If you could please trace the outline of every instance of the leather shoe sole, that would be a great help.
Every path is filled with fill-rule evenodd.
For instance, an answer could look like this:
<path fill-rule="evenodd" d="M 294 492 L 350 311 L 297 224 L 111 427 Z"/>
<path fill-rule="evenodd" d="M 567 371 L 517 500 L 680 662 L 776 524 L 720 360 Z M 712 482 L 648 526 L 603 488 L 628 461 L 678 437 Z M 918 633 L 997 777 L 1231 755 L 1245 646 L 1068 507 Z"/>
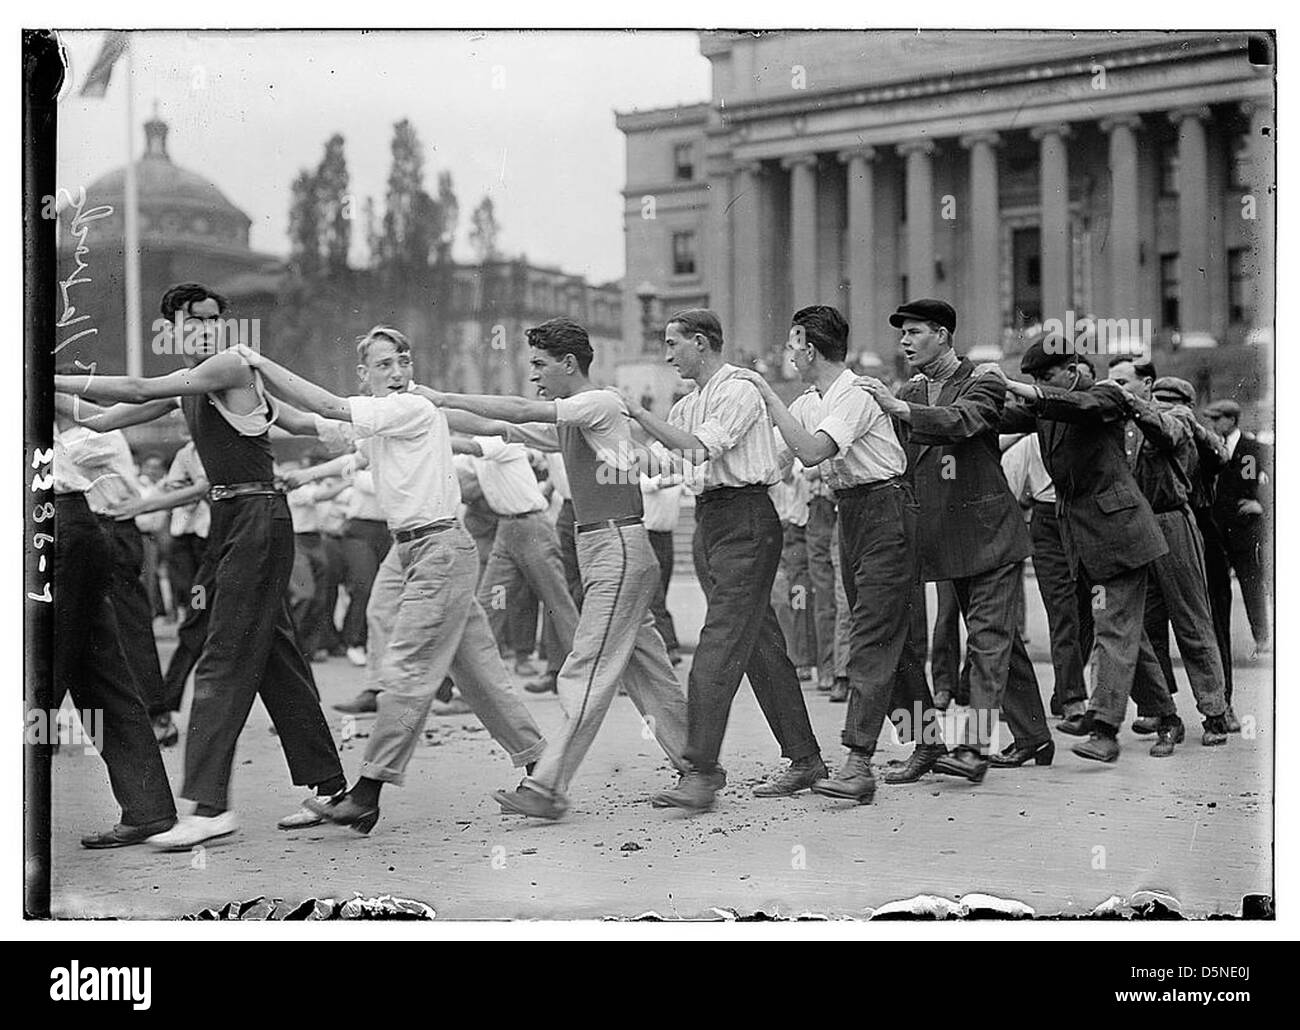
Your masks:
<path fill-rule="evenodd" d="M 165 832 L 177 823 L 174 817 L 138 826 L 129 826 L 119 823 L 109 830 L 99 834 L 81 837 L 81 845 L 85 848 L 94 850 L 116 848 L 141 844 L 150 837 Z"/>

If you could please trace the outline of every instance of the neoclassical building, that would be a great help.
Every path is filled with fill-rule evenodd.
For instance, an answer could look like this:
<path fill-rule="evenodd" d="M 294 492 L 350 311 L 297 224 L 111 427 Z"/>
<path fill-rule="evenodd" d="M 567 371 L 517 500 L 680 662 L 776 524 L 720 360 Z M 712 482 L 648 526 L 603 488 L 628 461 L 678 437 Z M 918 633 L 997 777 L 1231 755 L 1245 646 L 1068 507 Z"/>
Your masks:
<path fill-rule="evenodd" d="M 791 311 L 808 303 L 835 303 L 851 320 L 854 352 L 893 364 L 897 336 L 886 317 L 904 298 L 943 296 L 959 310 L 958 348 L 984 356 L 1016 352 L 1019 330 L 1050 318 L 1149 319 L 1156 350 L 1272 342 L 1273 304 L 1274 65 L 1270 37 L 1198 32 L 926 32 L 703 33 L 700 46 L 712 65 L 712 97 L 697 105 L 616 115 L 626 139 L 624 340 L 642 340 L 642 323 L 676 308 L 703 304 L 718 310 L 737 353 L 770 357 L 784 341 Z"/>

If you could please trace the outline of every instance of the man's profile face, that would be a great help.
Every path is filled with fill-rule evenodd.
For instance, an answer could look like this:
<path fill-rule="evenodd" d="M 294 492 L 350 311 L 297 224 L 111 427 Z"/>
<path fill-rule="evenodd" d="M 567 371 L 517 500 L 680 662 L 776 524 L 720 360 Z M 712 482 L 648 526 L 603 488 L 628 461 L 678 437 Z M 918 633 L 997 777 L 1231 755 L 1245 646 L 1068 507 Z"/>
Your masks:
<path fill-rule="evenodd" d="M 805 326 L 793 325 L 790 329 L 785 346 L 785 357 L 802 378 L 809 372 L 813 363 L 813 346 L 808 343 Z"/>
<path fill-rule="evenodd" d="M 542 348 L 532 346 L 529 364 L 530 370 L 529 379 L 536 387 L 538 396 L 544 399 L 557 399 L 567 397 L 572 394 L 576 376 L 574 372 L 574 360 L 571 356 L 557 357 Z"/>
<path fill-rule="evenodd" d="M 950 337 L 945 329 L 934 327 L 930 322 L 914 319 L 905 319 L 901 328 L 899 345 L 910 368 L 918 370 L 928 365 L 950 345 Z"/>
<path fill-rule="evenodd" d="M 358 371 L 370 389 L 371 395 L 377 397 L 406 391 L 412 379 L 413 365 L 409 351 L 399 351 L 397 344 L 387 337 L 377 336 L 371 340 L 367 352 L 365 364 L 358 367 Z"/>
<path fill-rule="evenodd" d="M 1150 388 L 1150 383 L 1138 375 L 1132 361 L 1121 361 L 1110 367 L 1109 378 L 1120 386 L 1131 395 L 1144 399 L 1149 398 Z"/>
<path fill-rule="evenodd" d="M 669 323 L 665 328 L 665 361 L 675 367 L 682 377 L 688 379 L 696 379 L 699 374 L 703 359 L 701 334 L 686 335 L 680 323 Z"/>
<path fill-rule="evenodd" d="M 1226 414 L 1216 414 L 1211 417 L 1211 425 L 1215 432 L 1226 438 L 1237 426 L 1237 421 L 1232 415 Z"/>
<path fill-rule="evenodd" d="M 1075 369 L 1079 366 L 1072 366 L 1065 364 L 1059 364 L 1044 372 L 1035 374 L 1034 378 L 1039 385 L 1048 386 L 1063 389 L 1073 389 L 1078 381 L 1078 377 Z"/>

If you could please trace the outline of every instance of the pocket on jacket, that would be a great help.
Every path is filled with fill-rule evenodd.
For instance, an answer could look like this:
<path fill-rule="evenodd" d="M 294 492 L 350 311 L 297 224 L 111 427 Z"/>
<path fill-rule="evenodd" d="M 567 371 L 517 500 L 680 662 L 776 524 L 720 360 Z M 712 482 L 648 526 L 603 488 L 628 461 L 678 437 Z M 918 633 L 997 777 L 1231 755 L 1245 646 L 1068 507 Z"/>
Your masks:
<path fill-rule="evenodd" d="M 1116 486 L 1100 493 L 1096 497 L 1096 502 L 1101 511 L 1107 514 L 1111 514 L 1128 509 L 1139 507 L 1139 497 L 1132 491 L 1124 487 Z"/>

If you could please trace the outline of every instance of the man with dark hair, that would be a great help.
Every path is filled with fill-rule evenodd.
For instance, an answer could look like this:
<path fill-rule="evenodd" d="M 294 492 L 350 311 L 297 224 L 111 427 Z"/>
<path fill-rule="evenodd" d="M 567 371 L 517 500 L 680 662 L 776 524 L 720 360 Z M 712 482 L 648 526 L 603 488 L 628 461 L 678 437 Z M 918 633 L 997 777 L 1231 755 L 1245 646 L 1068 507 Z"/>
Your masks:
<path fill-rule="evenodd" d="M 1169 550 L 1149 505 L 1135 481 L 1124 454 L 1123 425 L 1129 413 L 1123 390 L 1111 381 L 1082 386 L 1079 363 L 1066 347 L 1047 347 L 1042 339 L 1032 343 L 1021 358 L 1021 370 L 1035 378 L 1035 384 L 1010 381 L 997 364 L 981 365 L 978 373 L 996 378 L 1008 393 L 1028 403 L 1023 406 L 1007 404 L 1001 424 L 1004 432 L 1038 431 L 1043 460 L 1054 483 L 1068 559 L 1092 583 L 1094 606 L 1094 686 L 1087 715 L 1061 721 L 1056 729 L 1070 734 L 1091 736 L 1071 749 L 1080 757 L 1103 762 L 1115 762 L 1120 751 L 1116 736 L 1131 696 L 1160 717 L 1164 726 L 1176 726 L 1177 709 L 1165 686 L 1143 624 L 1149 564 Z M 1134 679 L 1140 664 L 1144 675 Z"/>
<path fill-rule="evenodd" d="M 849 326 L 837 309 L 815 305 L 795 312 L 786 345 L 787 357 L 809 388 L 787 409 L 766 379 L 748 370 L 737 374 L 758 387 L 770 417 L 791 453 L 806 464 L 820 466 L 823 477 L 834 490 L 839 512 L 842 578 L 852 615 L 848 672 L 850 691 L 842 740 L 850 754 L 838 774 L 813 782 L 811 790 L 825 796 L 871 804 L 876 787 L 870 763 L 887 713 L 892 716 L 901 739 L 915 738 L 918 748 L 905 769 L 887 774 L 887 783 L 912 782 L 945 751 L 941 729 L 922 666 L 918 667 L 907 644 L 920 570 L 916 536 L 917 509 L 905 476 L 908 461 L 889 418 L 868 394 L 856 388 L 856 375 L 845 366 Z"/>
<path fill-rule="evenodd" d="M 1222 398 L 1205 409 L 1212 428 L 1225 440 L 1229 453 L 1229 462 L 1218 475 L 1213 511 L 1222 532 L 1227 561 L 1238 579 L 1257 654 L 1268 650 L 1270 640 L 1267 559 L 1270 548 L 1267 505 L 1270 498 L 1271 448 L 1240 428 L 1241 406 L 1234 400 Z"/>
<path fill-rule="evenodd" d="M 541 400 L 421 391 L 436 404 L 515 424 L 506 438 L 548 452 L 562 452 L 576 518 L 575 533 L 584 594 L 571 650 L 557 676 L 557 692 L 566 714 L 564 725 L 535 767 L 514 792 L 498 791 L 492 795 L 506 812 L 554 820 L 567 812 L 569 787 L 621 684 L 670 760 L 685 776 L 686 704 L 650 608 L 661 569 L 644 526 L 639 470 L 623 401 L 614 393 L 596 386 L 587 375 L 594 355 L 585 329 L 570 318 L 554 318 L 529 330 L 531 380 Z M 725 783 L 725 773 L 718 769 L 717 787 Z"/>
<path fill-rule="evenodd" d="M 1226 744 L 1223 665 L 1214 633 L 1205 576 L 1203 543 L 1188 506 L 1197 452 L 1191 435 L 1181 420 L 1149 398 L 1156 375 L 1153 363 L 1121 359 L 1110 365 L 1110 379 L 1125 391 L 1130 417 L 1124 428 L 1125 455 L 1139 487 L 1149 502 L 1168 545 L 1168 552 L 1151 563 L 1143 626 L 1159 658 L 1154 636 L 1158 634 L 1167 655 L 1170 622 L 1204 723 L 1203 745 Z M 1182 722 L 1156 729 L 1169 738 L 1162 752 L 1183 739 Z M 1141 717 L 1154 715 L 1139 708 Z"/>
<path fill-rule="evenodd" d="M 938 758 L 935 770 L 980 782 L 989 766 L 1019 766 L 1032 759 L 1038 765 L 1051 764 L 1055 749 L 1045 718 L 1037 680 L 1018 628 L 1023 595 L 1020 565 L 1032 550 L 1020 508 L 1008 487 L 1002 467 L 998 428 L 1006 398 L 998 383 L 974 374 L 974 365 L 953 351 L 956 313 L 944 300 L 922 299 L 902 305 L 888 320 L 901 333 L 900 347 L 915 375 L 895 397 L 885 384 L 868 376 L 858 381 L 896 422 L 905 441 L 921 515 L 919 536 L 923 579 L 951 582 L 966 625 L 971 707 L 964 740 L 951 755 Z M 989 755 L 995 715 L 1000 709 L 1014 738 L 999 754 Z"/>
<path fill-rule="evenodd" d="M 284 496 L 274 487 L 269 429 L 278 416 L 257 374 L 243 357 L 219 349 L 219 320 L 227 305 L 221 296 L 199 284 L 187 283 L 169 289 L 160 302 L 162 314 L 169 320 L 180 314 L 188 367 L 160 377 L 76 375 L 55 377 L 55 389 L 104 402 L 144 403 L 164 399 L 163 411 L 180 404 L 211 484 L 212 517 L 207 554 L 198 577 L 206 605 L 196 622 L 201 640 L 186 742 L 184 796 L 196 803 L 196 811 L 148 842 L 162 849 L 183 849 L 236 832 L 237 818 L 227 805 L 236 743 L 256 696 L 260 695 L 276 727 L 294 781 L 331 795 L 344 785 L 336 748 L 320 708 L 311 669 L 299 653 L 285 593 L 293 559 L 292 525 Z M 292 425 L 305 419 L 286 410 L 278 415 Z"/>
<path fill-rule="evenodd" d="M 722 357 L 722 329 L 715 312 L 702 308 L 674 313 L 665 326 L 666 361 L 696 387 L 674 405 L 666 421 L 629 401 L 630 416 L 649 434 L 683 459 L 687 486 L 696 491 L 695 564 L 708 606 L 688 684 L 690 774 L 674 789 L 657 796 L 659 802 L 698 811 L 712 807 L 721 778 L 718 760 L 733 699 L 745 674 L 789 765 L 753 791 L 758 796 L 785 796 L 810 787 L 828 775 L 770 597 L 782 549 L 782 528 L 767 490 L 782 477 L 776 445 L 759 389 Z"/>

